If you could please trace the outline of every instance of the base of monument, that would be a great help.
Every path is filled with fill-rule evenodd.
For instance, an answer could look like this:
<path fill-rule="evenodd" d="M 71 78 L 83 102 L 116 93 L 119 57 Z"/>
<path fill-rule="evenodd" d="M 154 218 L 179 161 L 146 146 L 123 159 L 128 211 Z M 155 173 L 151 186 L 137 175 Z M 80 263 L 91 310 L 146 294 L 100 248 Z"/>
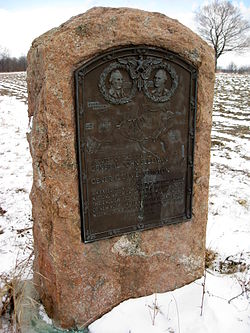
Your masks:
<path fill-rule="evenodd" d="M 81 330 L 65 330 L 55 327 L 51 321 L 46 319 L 41 310 L 42 305 L 39 299 L 39 296 L 35 288 L 32 280 L 25 280 L 20 282 L 15 292 L 15 309 L 16 325 L 20 333 L 57 333 L 70 332 L 87 333 L 90 331 L 86 328 Z"/>

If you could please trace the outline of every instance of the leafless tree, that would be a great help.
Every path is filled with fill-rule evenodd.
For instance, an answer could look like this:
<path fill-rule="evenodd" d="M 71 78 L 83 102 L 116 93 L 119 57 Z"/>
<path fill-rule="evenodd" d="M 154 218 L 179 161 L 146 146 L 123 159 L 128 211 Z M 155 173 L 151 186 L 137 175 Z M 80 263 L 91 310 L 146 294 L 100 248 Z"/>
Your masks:
<path fill-rule="evenodd" d="M 9 51 L 6 47 L 2 47 L 0 44 L 0 55 L 1 59 L 3 57 L 9 57 Z"/>
<path fill-rule="evenodd" d="M 230 51 L 237 51 L 241 52 L 250 47 L 250 39 L 247 34 L 250 29 L 250 25 L 248 21 L 244 19 L 238 7 L 234 6 L 230 1 L 223 1 L 215 0 L 206 5 L 202 6 L 195 14 L 195 18 L 197 23 L 197 27 L 200 34 L 203 38 L 213 46 L 215 53 L 215 69 L 217 69 L 217 59 L 223 54 Z"/>
<path fill-rule="evenodd" d="M 236 73 L 237 71 L 237 66 L 236 65 L 233 61 L 231 62 L 230 63 L 227 68 L 229 69 L 227 70 L 231 73 Z"/>

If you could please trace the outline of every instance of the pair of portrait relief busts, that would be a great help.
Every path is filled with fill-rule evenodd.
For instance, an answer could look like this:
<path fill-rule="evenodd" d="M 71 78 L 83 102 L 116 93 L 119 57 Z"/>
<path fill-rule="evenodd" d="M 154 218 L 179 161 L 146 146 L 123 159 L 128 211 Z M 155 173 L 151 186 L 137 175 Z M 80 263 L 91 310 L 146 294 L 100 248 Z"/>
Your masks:
<path fill-rule="evenodd" d="M 125 97 L 124 89 L 123 88 L 123 84 L 124 80 L 121 71 L 117 69 L 117 70 L 112 71 L 110 77 L 109 82 L 110 84 L 109 95 L 114 98 L 120 98 Z M 154 96 L 159 97 L 161 97 L 167 94 L 168 90 L 166 89 L 165 84 L 167 80 L 167 75 L 165 70 L 163 69 L 158 69 L 154 77 L 154 88 L 151 92 Z"/>
<path fill-rule="evenodd" d="M 163 103 L 169 100 L 174 93 L 178 85 L 178 77 L 174 69 L 170 64 L 163 60 L 158 58 L 149 57 L 143 58 L 141 55 L 138 59 L 134 57 L 122 58 L 118 58 L 116 62 L 112 62 L 109 66 L 105 68 L 100 76 L 99 84 L 99 88 L 106 101 L 112 104 L 125 104 L 131 101 L 137 94 L 142 92 L 147 98 L 156 103 Z"/>

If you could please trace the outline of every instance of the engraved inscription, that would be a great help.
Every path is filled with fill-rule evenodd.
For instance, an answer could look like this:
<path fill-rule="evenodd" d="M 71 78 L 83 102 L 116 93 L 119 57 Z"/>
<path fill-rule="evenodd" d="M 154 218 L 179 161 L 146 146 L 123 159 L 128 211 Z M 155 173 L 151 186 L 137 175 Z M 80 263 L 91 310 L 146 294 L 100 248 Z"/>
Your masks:
<path fill-rule="evenodd" d="M 96 101 L 88 101 L 87 105 L 88 107 L 93 109 L 94 110 L 102 110 L 104 111 L 109 108 L 109 105 L 105 104 L 102 104 Z"/>
<path fill-rule="evenodd" d="M 195 69 L 180 58 L 170 52 L 154 47 L 137 46 L 111 50 L 110 52 L 99 56 L 83 66 L 76 71 L 77 120 L 79 167 L 83 238 L 85 243 L 137 230 L 143 230 L 171 223 L 177 223 L 191 218 L 192 204 L 193 163 L 196 99 L 196 91 L 195 86 L 197 78 Z"/>
<path fill-rule="evenodd" d="M 86 123 L 85 125 L 85 129 L 90 130 L 92 130 L 94 128 L 94 124 L 92 123 Z"/>
<path fill-rule="evenodd" d="M 93 204 L 91 213 L 94 217 L 108 215 L 112 215 L 123 212 L 125 213 L 134 212 L 138 210 L 139 206 L 139 202 L 138 193 L 132 188 L 123 187 L 119 188 L 115 188 L 111 191 L 96 191 L 92 196 Z"/>

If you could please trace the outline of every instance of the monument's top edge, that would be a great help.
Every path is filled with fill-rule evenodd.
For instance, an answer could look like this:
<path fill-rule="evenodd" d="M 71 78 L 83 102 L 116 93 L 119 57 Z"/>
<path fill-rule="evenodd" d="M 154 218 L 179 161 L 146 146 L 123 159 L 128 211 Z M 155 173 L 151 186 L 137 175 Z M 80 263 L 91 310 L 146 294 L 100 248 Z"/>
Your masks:
<path fill-rule="evenodd" d="M 81 54 L 83 59 L 87 59 L 93 55 L 119 46 L 130 45 L 138 45 L 142 44 L 156 46 L 169 50 L 178 54 L 199 68 L 206 57 L 205 63 L 213 63 L 214 56 L 213 50 L 205 41 L 190 29 L 182 24 L 177 20 L 157 12 L 150 12 L 133 8 L 120 7 L 116 8 L 106 7 L 94 7 L 85 12 L 73 17 L 59 26 L 45 33 L 33 41 L 30 53 L 35 49 L 43 50 L 47 54 L 52 51 L 53 56 L 67 53 L 73 56 Z"/>

